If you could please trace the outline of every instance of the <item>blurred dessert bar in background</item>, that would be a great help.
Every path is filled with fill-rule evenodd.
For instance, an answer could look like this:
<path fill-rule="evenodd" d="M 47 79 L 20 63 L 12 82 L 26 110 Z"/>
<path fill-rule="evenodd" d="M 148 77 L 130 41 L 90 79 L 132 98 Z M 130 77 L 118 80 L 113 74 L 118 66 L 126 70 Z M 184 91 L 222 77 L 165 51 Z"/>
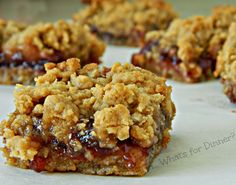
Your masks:
<path fill-rule="evenodd" d="M 108 43 L 111 44 L 120 45 L 137 46 L 142 44 L 144 40 L 145 35 L 148 31 L 155 30 L 164 30 L 168 28 L 173 19 L 177 17 L 177 15 L 173 9 L 171 5 L 161 0 L 130 0 L 132 1 L 120 0 L 113 1 L 105 0 L 94 0 L 89 2 L 91 3 L 88 7 L 74 15 L 74 20 L 82 24 L 86 24 L 90 26 L 91 31 Z"/>
<path fill-rule="evenodd" d="M 159 75 L 176 80 L 191 83 L 207 80 L 212 78 L 215 67 L 216 60 L 209 51 L 209 42 L 213 35 L 213 26 L 212 19 L 207 17 L 199 16 L 186 19 L 175 19 L 170 26 L 167 31 L 154 31 L 150 32 L 146 35 L 146 39 L 145 44 L 139 53 L 134 54 L 132 58 L 132 63 L 137 66 L 150 70 Z"/>
<path fill-rule="evenodd" d="M 99 59 L 102 55 L 105 49 L 105 44 L 90 33 L 88 27 L 79 25 L 78 23 L 60 20 L 60 21 L 53 23 L 39 23 L 29 26 L 23 31 L 13 35 L 2 45 L 2 50 L 0 60 L 0 84 L 14 84 L 18 83 L 25 84 L 32 84 L 36 76 L 44 73 L 44 64 L 48 62 L 58 63 L 71 57 L 79 57 L 81 60 L 81 66 L 91 62 L 99 63 Z"/>

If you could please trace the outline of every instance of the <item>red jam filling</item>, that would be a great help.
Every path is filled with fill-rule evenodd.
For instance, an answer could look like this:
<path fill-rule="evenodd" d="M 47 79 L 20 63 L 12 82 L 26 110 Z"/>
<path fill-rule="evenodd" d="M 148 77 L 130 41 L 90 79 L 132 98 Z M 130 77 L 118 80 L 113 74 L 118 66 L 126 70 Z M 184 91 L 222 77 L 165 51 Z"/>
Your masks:
<path fill-rule="evenodd" d="M 88 162 L 84 155 L 85 150 L 90 151 L 92 155 L 96 158 L 101 159 L 101 160 L 107 157 L 112 155 L 119 156 L 119 158 L 124 160 L 124 164 L 126 168 L 131 169 L 137 167 L 140 160 L 140 156 L 145 158 L 148 154 L 149 148 L 143 148 L 138 145 L 131 139 L 126 140 L 121 142 L 120 140 L 117 144 L 117 147 L 111 149 L 109 148 L 101 148 L 97 140 L 91 133 L 93 130 L 92 124 L 93 122 L 92 118 L 88 124 L 87 122 L 87 128 L 81 136 L 80 132 L 76 132 L 72 131 L 71 134 L 71 140 L 79 140 L 83 147 L 82 151 L 75 152 L 72 147 L 68 144 L 59 141 L 54 137 L 49 138 L 48 144 L 40 139 L 40 135 L 43 131 L 41 126 L 42 120 L 34 117 L 33 122 L 34 122 L 33 127 L 35 134 L 32 138 L 40 142 L 47 147 L 51 148 L 51 153 L 48 158 L 38 157 L 40 156 L 35 156 L 34 160 L 30 164 L 30 168 L 38 172 L 45 170 L 45 167 L 48 161 L 50 161 L 50 155 L 57 156 L 61 158 L 76 160 L 82 162 Z"/>

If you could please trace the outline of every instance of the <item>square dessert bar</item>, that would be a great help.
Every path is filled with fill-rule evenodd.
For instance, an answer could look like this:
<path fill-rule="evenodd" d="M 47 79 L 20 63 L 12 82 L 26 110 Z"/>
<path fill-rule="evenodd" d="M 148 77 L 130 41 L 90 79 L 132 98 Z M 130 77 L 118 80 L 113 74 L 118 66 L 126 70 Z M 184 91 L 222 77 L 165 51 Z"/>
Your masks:
<path fill-rule="evenodd" d="M 113 1 L 105 0 L 95 0 L 93 1 L 89 1 L 90 5 L 86 9 L 81 11 L 74 15 L 74 20 L 79 22 L 83 24 L 89 24 L 91 31 L 108 43 L 118 45 L 122 45 L 137 46 L 143 43 L 144 39 L 145 33 L 152 30 L 158 30 L 167 29 L 172 20 L 178 16 L 172 9 L 171 5 L 161 0 L 130 0 L 132 1 L 120 0 Z"/>
<path fill-rule="evenodd" d="M 48 62 L 58 63 L 71 57 L 79 57 L 81 60 L 81 64 L 84 65 L 91 61 L 99 63 L 99 58 L 103 53 L 105 48 L 105 44 L 90 33 L 89 28 L 73 22 L 59 21 L 55 23 L 40 23 L 29 26 L 23 31 L 16 34 L 9 38 L 6 43 L 3 44 L 2 48 L 2 52 L 0 56 L 0 84 L 14 84 L 18 83 L 25 84 L 31 84 L 34 82 L 34 78 L 39 75 L 45 73 L 43 65 Z"/>
<path fill-rule="evenodd" d="M 149 32 L 146 36 L 146 40 L 145 44 L 139 52 L 133 55 L 132 59 L 132 63 L 137 66 L 150 70 L 159 75 L 170 78 L 180 81 L 191 83 L 207 80 L 213 78 L 213 73 L 215 69 L 216 59 L 209 49 L 210 47 L 210 41 L 214 33 L 212 18 L 208 17 L 197 16 L 186 19 L 177 19 L 173 21 L 167 31 L 155 31 Z"/>
<path fill-rule="evenodd" d="M 224 91 L 231 101 L 231 102 L 236 103 L 236 23 L 232 23 L 230 27 L 226 42 L 225 43 L 222 50 L 219 55 L 217 59 L 217 65 L 215 73 L 216 76 L 220 75 L 222 79 L 222 83 L 224 84 Z"/>
<path fill-rule="evenodd" d="M 162 148 L 165 148 L 170 138 L 169 133 L 172 120 L 175 114 L 175 107 L 171 99 L 171 87 L 165 84 L 165 79 L 161 78 L 150 72 L 140 68 L 135 67 L 130 64 L 115 64 L 111 69 L 107 68 L 99 69 L 98 65 L 94 63 L 86 65 L 81 69 L 79 59 L 73 58 L 61 63 L 49 63 L 45 65 L 47 73 L 37 78 L 35 86 L 27 86 L 17 85 L 14 93 L 16 110 L 9 117 L 9 119 L 1 122 L 0 127 L 0 133 L 3 137 L 5 145 L 2 149 L 8 164 L 23 168 L 28 168 L 37 171 L 59 171 L 63 172 L 68 171 L 76 171 L 88 174 L 109 175 L 119 175 L 142 176 L 147 172 L 155 156 L 158 155 Z"/>

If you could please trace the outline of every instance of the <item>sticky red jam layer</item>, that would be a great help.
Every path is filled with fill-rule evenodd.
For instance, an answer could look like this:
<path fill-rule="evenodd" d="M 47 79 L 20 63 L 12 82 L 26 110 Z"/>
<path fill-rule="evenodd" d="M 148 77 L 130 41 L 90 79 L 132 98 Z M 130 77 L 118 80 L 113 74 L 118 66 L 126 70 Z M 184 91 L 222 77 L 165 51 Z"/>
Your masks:
<path fill-rule="evenodd" d="M 38 118 L 33 118 L 33 129 L 34 135 L 33 140 L 40 142 L 42 147 L 46 147 L 49 148 L 49 154 L 47 158 L 42 157 L 37 155 L 35 156 L 33 161 L 30 162 L 30 168 L 38 172 L 44 171 L 46 166 L 48 162 L 52 160 L 52 154 L 55 161 L 55 156 L 58 156 L 58 160 L 59 158 L 63 158 L 75 161 L 76 163 L 81 162 L 90 162 L 85 156 L 85 152 L 88 151 L 91 153 L 96 160 L 104 160 L 110 156 L 118 156 L 119 160 L 122 160 L 125 168 L 129 169 L 133 169 L 139 166 L 140 158 L 140 152 L 143 157 L 147 156 L 150 149 L 148 148 L 143 148 L 138 145 L 131 139 L 123 141 L 119 141 L 116 148 L 101 148 L 97 140 L 91 133 L 93 129 L 92 125 L 93 121 L 91 119 L 83 135 L 80 134 L 80 132 L 76 132 L 72 130 L 70 136 L 70 140 L 76 141 L 75 140 L 79 141 L 82 145 L 82 149 L 76 152 L 70 145 L 63 142 L 58 141 L 55 137 L 50 137 L 46 143 L 40 136 L 43 132 L 43 130 L 41 126 L 42 120 Z M 139 155 L 136 155 L 137 151 L 139 152 Z"/>

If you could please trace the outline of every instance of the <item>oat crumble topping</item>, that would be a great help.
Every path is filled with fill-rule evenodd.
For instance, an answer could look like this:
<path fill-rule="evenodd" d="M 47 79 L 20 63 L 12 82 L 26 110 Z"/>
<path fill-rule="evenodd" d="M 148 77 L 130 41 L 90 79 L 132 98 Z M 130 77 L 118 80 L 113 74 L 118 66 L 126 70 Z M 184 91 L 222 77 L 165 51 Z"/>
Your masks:
<path fill-rule="evenodd" d="M 223 45 L 226 40 L 228 33 L 229 28 L 231 24 L 231 23 L 236 21 L 236 6 L 228 5 L 220 5 L 213 8 L 211 16 L 213 21 L 214 34 L 210 42 L 210 46 L 209 51 L 210 49 L 211 53 L 214 53 L 214 57 L 217 58 L 218 54 L 218 52 L 222 49 Z"/>
<path fill-rule="evenodd" d="M 148 0 L 130 1 L 132 2 L 122 0 L 112 1 L 102 1 L 92 1 L 90 6 L 75 15 L 74 19 L 79 22 L 90 25 L 92 31 L 96 33 L 101 37 L 106 40 L 112 42 L 110 37 L 111 37 L 120 41 L 115 43 L 124 44 L 126 41 L 126 44 L 135 45 L 140 42 L 143 41 L 143 37 L 147 31 L 158 29 L 159 30 L 166 29 L 172 20 L 178 16 L 173 10 L 170 4 L 160 0 Z M 129 39 L 133 37 L 132 43 L 129 43 Z"/>
<path fill-rule="evenodd" d="M 229 29 L 229 32 L 225 43 L 224 44 L 223 48 L 219 53 L 217 60 L 217 67 L 215 73 L 216 76 L 220 76 L 224 85 L 224 92 L 229 98 L 232 103 L 236 103 L 236 48 L 236 34 L 235 36 L 236 28 L 236 22 L 232 23 Z"/>
<path fill-rule="evenodd" d="M 61 20 L 54 23 L 36 23 L 38 24 L 28 26 L 25 30 L 19 33 L 15 34 L 4 44 L 3 48 L 3 52 L 9 55 L 13 55 L 19 52 L 26 61 L 36 61 L 40 60 L 47 59 L 52 62 L 57 62 L 58 58 L 61 60 L 66 59 L 72 57 L 79 57 L 82 62 L 99 58 L 103 54 L 105 47 L 104 43 L 100 41 L 94 36 L 91 34 L 86 26 L 82 26 L 77 23 Z"/>
<path fill-rule="evenodd" d="M 26 24 L 13 21 L 9 20 L 11 21 L 5 21 L 7 20 L 0 19 L 0 40 L 1 48 L 2 46 L 12 35 L 21 31 L 25 29 L 27 26 Z"/>
<path fill-rule="evenodd" d="M 236 34 L 235 36 L 236 28 L 236 23 L 232 23 L 229 29 L 229 33 L 226 41 L 223 48 L 218 57 L 217 66 L 217 68 L 215 74 L 218 75 L 220 74 L 223 79 L 230 79 L 234 82 L 236 83 L 236 42 Z"/>
<path fill-rule="evenodd" d="M 212 79 L 216 61 L 215 54 L 211 49 L 211 40 L 214 34 L 213 22 L 211 17 L 198 16 L 194 16 L 186 19 L 175 19 L 166 31 L 152 31 L 147 33 L 146 36 L 145 44 L 142 48 L 139 53 L 134 54 L 132 58 L 132 63 L 137 66 L 139 66 L 152 71 L 158 74 L 158 75 L 180 81 L 191 83 Z"/>
<path fill-rule="evenodd" d="M 213 27 L 212 20 L 209 18 L 200 16 L 196 16 L 185 20 L 178 19 L 174 20 L 166 32 L 162 31 L 156 31 L 148 33 L 146 37 L 147 41 L 155 39 L 159 40 L 159 44 L 162 50 L 166 49 L 167 50 L 171 48 L 171 46 L 175 45 L 179 48 L 177 54 L 180 59 L 185 63 L 195 63 L 192 61 L 196 61 L 203 52 L 205 52 L 208 46 L 208 42 L 213 34 Z M 154 52 L 156 56 L 152 56 L 158 58 L 158 52 Z"/>

